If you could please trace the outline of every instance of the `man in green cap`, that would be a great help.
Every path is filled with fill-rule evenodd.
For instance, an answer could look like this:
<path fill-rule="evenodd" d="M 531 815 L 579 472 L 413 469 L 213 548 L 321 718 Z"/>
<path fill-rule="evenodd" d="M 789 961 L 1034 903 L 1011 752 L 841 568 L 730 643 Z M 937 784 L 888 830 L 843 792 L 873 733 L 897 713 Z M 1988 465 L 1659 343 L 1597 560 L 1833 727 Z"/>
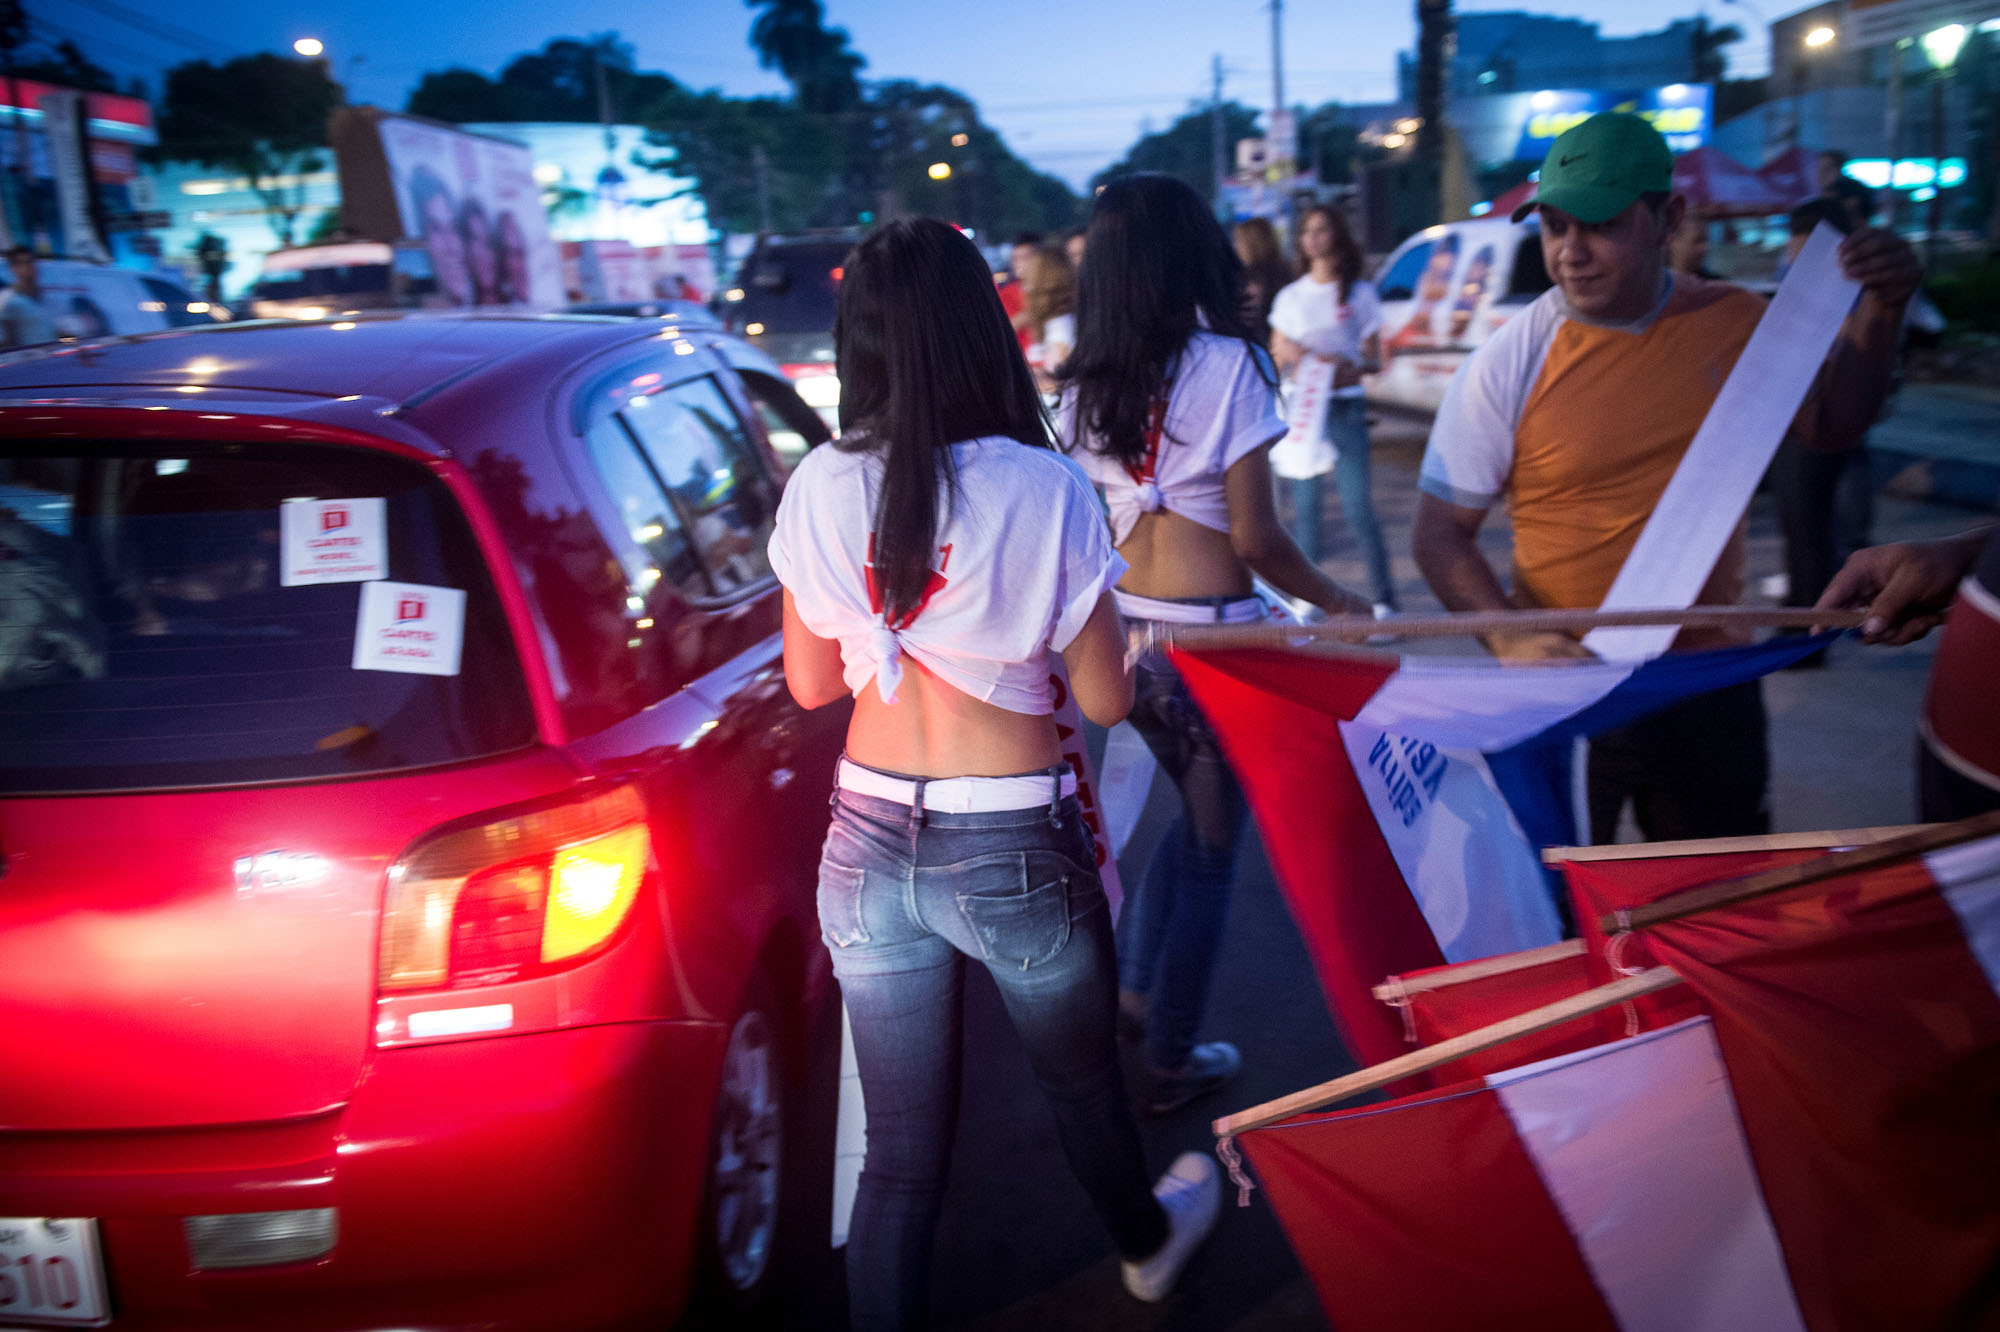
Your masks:
<path fill-rule="evenodd" d="M 1641 117 L 1613 112 L 1595 115 L 1557 138 L 1543 164 L 1536 197 L 1513 216 L 1538 211 L 1543 258 L 1555 286 L 1496 331 L 1458 370 L 1438 412 L 1422 467 L 1413 553 L 1434 594 L 1452 611 L 1600 605 L 1766 307 L 1763 298 L 1730 284 L 1667 271 L 1667 247 L 1684 222 L 1685 200 L 1673 191 L 1673 157 L 1661 135 Z M 1754 682 L 1709 694 L 1593 741 L 1589 782 L 1593 840 L 1611 841 L 1628 797 L 1646 836 L 1654 841 L 1767 832 L 1765 720 L 1760 691 Z M 1905 305 L 1921 276 L 1914 253 L 1891 232 L 1863 229 L 1842 242 L 1840 263 L 1863 290 L 1791 431 L 1813 448 L 1852 448 L 1873 421 L 1889 389 Z M 1511 594 L 1477 548 L 1476 535 L 1490 506 L 1506 498 L 1514 540 Z M 1555 633 L 1491 635 L 1488 649 L 1508 658 L 1588 657 L 1577 638 Z M 1744 589 L 1744 541 L 1740 525 L 1698 599 L 1701 604 L 1735 604 Z M 1679 648 L 1714 647 L 1732 641 L 1727 631 L 1688 631 L 1675 642 Z"/>

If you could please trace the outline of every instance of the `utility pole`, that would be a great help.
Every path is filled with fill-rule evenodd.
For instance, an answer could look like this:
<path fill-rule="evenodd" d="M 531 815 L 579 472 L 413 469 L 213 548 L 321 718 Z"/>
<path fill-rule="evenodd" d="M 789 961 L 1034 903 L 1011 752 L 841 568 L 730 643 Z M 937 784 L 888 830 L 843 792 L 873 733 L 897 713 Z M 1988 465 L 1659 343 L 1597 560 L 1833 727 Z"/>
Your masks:
<path fill-rule="evenodd" d="M 768 233 L 773 230 L 772 226 L 768 158 L 762 145 L 754 145 L 752 151 L 757 201 L 760 223 L 760 232 Z"/>
<path fill-rule="evenodd" d="M 1210 108 L 1213 197 L 1214 210 L 1219 218 L 1224 215 L 1223 187 L 1228 175 L 1227 164 L 1226 123 L 1222 98 L 1223 72 L 1221 55 L 1215 54 L 1212 58 L 1212 88 Z"/>
<path fill-rule="evenodd" d="M 1419 169 L 1416 194 L 1417 227 L 1438 222 L 1442 199 L 1442 175 L 1446 146 L 1445 128 L 1446 74 L 1451 55 L 1453 26 L 1450 0 L 1415 0 L 1418 31 L 1417 114 L 1419 121 L 1415 151 Z"/>
<path fill-rule="evenodd" d="M 1877 194 L 1881 204 L 1880 226 L 1894 229 L 1899 194 L 1893 182 L 1895 164 L 1899 157 L 1900 124 L 1903 96 L 1903 79 L 1904 41 L 1890 42 L 1884 125 L 1884 152 L 1890 164 L 1890 184 Z"/>
<path fill-rule="evenodd" d="M 1283 83 L 1282 38 L 1281 28 L 1283 0 L 1271 0 L 1271 21 L 1273 96 L 1272 107 L 1281 113 L 1286 106 Z"/>

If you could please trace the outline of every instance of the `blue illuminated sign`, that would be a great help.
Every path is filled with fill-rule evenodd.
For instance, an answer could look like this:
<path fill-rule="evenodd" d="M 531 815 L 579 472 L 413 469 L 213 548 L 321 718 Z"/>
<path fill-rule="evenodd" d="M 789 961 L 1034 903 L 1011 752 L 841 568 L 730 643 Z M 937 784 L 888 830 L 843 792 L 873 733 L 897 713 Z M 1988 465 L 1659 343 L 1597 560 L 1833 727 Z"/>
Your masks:
<path fill-rule="evenodd" d="M 1527 95 L 1528 108 L 1515 156 L 1522 160 L 1544 158 L 1553 139 L 1596 113 L 1613 110 L 1635 113 L 1651 122 L 1665 137 L 1671 150 L 1677 154 L 1707 145 L 1711 128 L 1712 90 L 1707 84 L 1676 84 L 1633 92 L 1577 90 L 1546 90 Z"/>

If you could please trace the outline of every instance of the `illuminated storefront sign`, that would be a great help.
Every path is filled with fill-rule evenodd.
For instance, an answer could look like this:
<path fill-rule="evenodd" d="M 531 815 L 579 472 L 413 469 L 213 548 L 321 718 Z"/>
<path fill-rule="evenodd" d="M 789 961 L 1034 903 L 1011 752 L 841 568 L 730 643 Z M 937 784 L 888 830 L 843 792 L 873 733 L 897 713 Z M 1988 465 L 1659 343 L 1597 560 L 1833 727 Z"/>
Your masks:
<path fill-rule="evenodd" d="M 1891 186 L 1900 190 L 1916 189 L 1933 185 L 1948 189 L 1962 184 L 1966 180 L 1967 166 L 1963 157 L 1945 157 L 1940 168 L 1929 158 L 1898 159 L 1893 165 L 1884 158 L 1852 159 L 1844 166 L 1845 174 L 1867 186 L 1877 189 Z"/>
<path fill-rule="evenodd" d="M 1648 120 L 1665 136 L 1672 151 L 1682 153 L 1708 144 L 1711 124 L 1712 90 L 1707 84 L 1675 84 L 1638 91 L 1546 90 L 1526 95 L 1527 110 L 1514 156 L 1527 161 L 1544 157 L 1553 138 L 1603 110 L 1632 112 Z"/>

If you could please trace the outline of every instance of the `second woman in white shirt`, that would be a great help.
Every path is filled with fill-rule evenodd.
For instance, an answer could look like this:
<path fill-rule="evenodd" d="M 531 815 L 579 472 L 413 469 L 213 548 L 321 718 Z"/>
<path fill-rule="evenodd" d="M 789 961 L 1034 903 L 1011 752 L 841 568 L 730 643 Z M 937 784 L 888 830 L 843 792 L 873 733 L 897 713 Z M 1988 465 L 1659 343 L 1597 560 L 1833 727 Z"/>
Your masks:
<path fill-rule="evenodd" d="M 1360 546 L 1377 616 L 1394 611 L 1396 598 L 1383 538 L 1372 504 L 1368 433 L 1362 376 L 1381 369 L 1381 307 L 1374 285 L 1360 277 L 1363 256 L 1344 218 L 1336 209 L 1322 205 L 1307 209 L 1298 220 L 1295 251 L 1302 276 L 1280 291 L 1270 313 L 1272 354 L 1281 370 L 1292 374 L 1306 357 L 1320 357 L 1334 363 L 1334 385 L 1321 438 L 1284 444 L 1272 452 L 1272 470 L 1289 481 L 1293 502 L 1292 534 L 1309 559 L 1319 561 L 1322 478 L 1331 470 L 1345 517 Z"/>

